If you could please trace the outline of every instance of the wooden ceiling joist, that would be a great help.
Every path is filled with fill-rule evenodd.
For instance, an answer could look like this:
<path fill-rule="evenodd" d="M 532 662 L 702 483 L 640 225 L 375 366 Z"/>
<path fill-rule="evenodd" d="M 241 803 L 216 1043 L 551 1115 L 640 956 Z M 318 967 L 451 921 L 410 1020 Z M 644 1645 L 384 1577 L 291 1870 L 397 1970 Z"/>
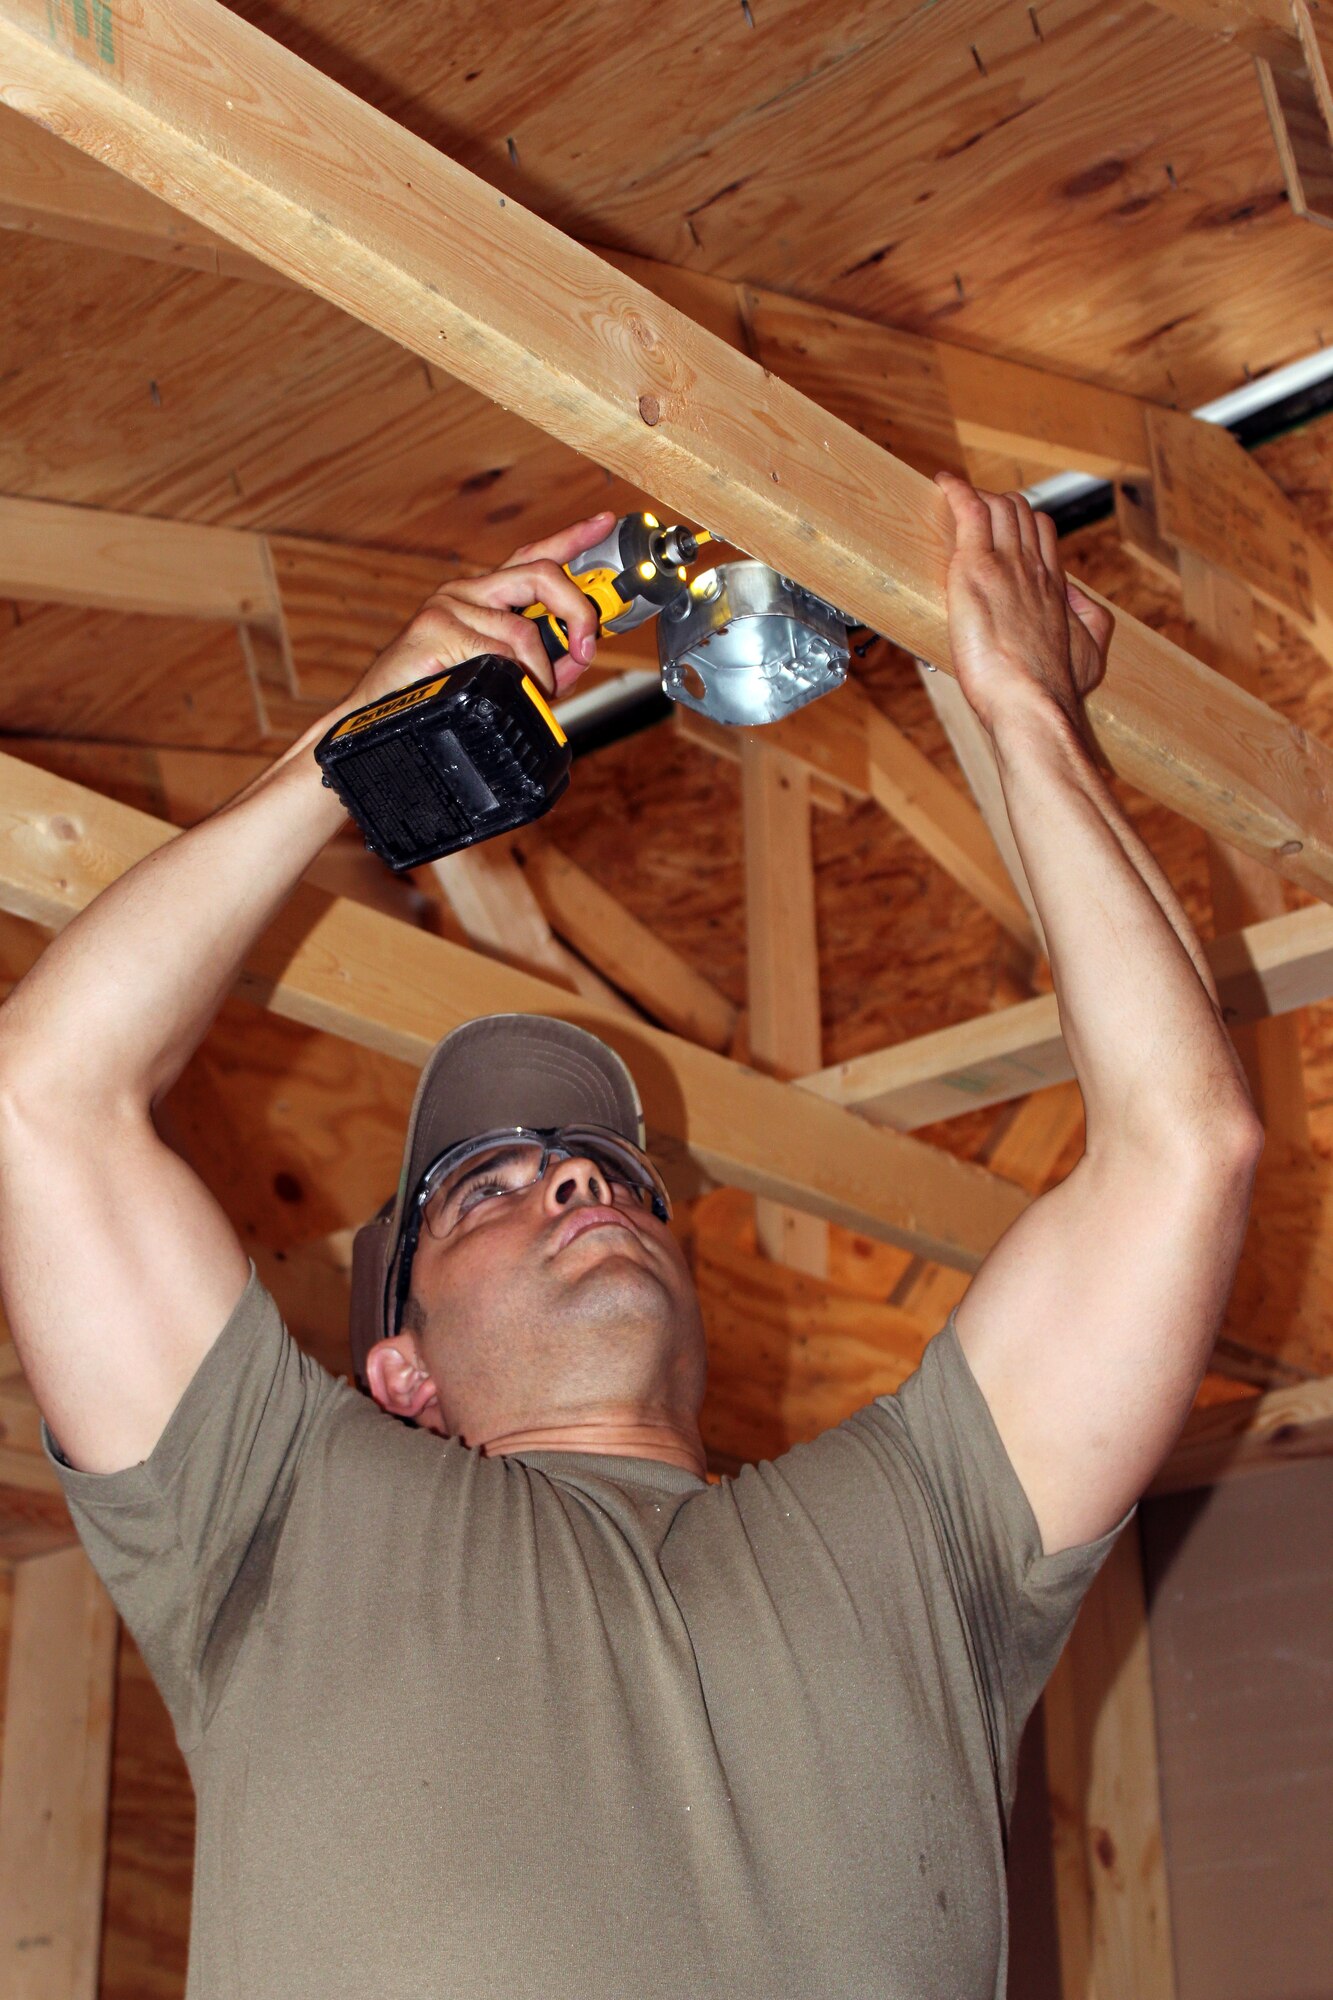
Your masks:
<path fill-rule="evenodd" d="M 238 623 L 279 617 L 278 589 L 265 537 L 251 532 L 0 495 L 0 597 L 35 602 L 58 602 L 123 612 L 192 617 Z"/>
<path fill-rule="evenodd" d="M 1143 402 L 1124 392 L 789 298 L 783 294 L 608 250 L 607 261 L 922 471 L 969 470 L 968 452 L 997 454 L 1111 478 L 1147 472 Z M 292 282 L 130 182 L 0 106 L 0 226 L 63 240 L 88 241 L 123 254 L 197 263 L 222 275 Z"/>
<path fill-rule="evenodd" d="M 914 1249 L 942 1263 L 973 1269 L 1026 1203 L 1021 1191 L 934 1148 L 882 1130 L 807 1091 L 760 1076 L 712 1053 L 362 907 L 302 887 L 247 960 L 237 991 L 277 1012 L 419 1066 L 440 1036 L 475 1016 L 498 1011 L 536 1012 L 585 1023 L 625 1056 L 639 1083 L 649 1126 L 661 1144 L 684 1151 L 704 1175 Z M 174 835 L 164 823 L 6 757 L 0 760 L 0 906 L 48 928 L 58 929 L 120 873 Z"/>
<path fill-rule="evenodd" d="M 0 11 L 5 100 L 51 127 L 395 340 L 802 581 L 935 665 L 948 666 L 943 583 L 948 544 L 944 503 L 928 482 L 561 234 L 346 92 L 211 0 L 146 0 L 130 19 L 116 17 L 113 60 L 89 66 L 43 0 L 3 0 Z M 1333 754 L 1146 628 L 1121 618 L 1107 680 L 1087 708 L 1107 760 L 1131 783 L 1320 894 L 1333 888 Z"/>

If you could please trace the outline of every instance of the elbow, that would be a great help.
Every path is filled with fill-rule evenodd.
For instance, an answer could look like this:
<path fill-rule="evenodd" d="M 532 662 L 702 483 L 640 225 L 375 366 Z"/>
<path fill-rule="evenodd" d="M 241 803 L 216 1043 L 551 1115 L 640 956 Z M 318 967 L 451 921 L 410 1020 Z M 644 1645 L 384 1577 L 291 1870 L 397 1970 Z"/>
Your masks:
<path fill-rule="evenodd" d="M 1247 1090 L 1240 1084 L 1226 1096 L 1228 1101 L 1212 1106 L 1207 1115 L 1201 1115 L 1177 1135 L 1177 1165 L 1192 1182 L 1230 1193 L 1247 1203 L 1265 1145 L 1266 1131 Z"/>
<path fill-rule="evenodd" d="M 1135 1158 L 1177 1183 L 1201 1189 L 1242 1190 L 1247 1200 L 1265 1144 L 1265 1129 L 1239 1071 L 1234 1078 L 1214 1079 L 1206 1094 L 1168 1096 L 1155 1092 L 1146 1104 L 1140 1099 L 1127 1108 L 1123 1117 L 1088 1131 L 1088 1152 Z"/>

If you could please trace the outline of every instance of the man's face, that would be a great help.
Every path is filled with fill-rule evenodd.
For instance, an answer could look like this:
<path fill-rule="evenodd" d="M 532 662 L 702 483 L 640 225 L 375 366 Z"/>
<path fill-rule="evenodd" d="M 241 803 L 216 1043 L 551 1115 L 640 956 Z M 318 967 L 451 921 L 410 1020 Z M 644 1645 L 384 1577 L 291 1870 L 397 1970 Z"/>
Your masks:
<path fill-rule="evenodd" d="M 513 1433 L 648 1411 L 692 1427 L 702 1401 L 705 1370 L 704 1338 L 694 1283 L 670 1229 L 585 1159 L 551 1160 L 542 1179 L 519 1192 L 474 1199 L 440 1236 L 422 1229 L 412 1266 L 411 1293 L 396 1348 L 416 1365 L 410 1406 L 371 1377 L 378 1401 L 470 1443 L 486 1443 Z"/>

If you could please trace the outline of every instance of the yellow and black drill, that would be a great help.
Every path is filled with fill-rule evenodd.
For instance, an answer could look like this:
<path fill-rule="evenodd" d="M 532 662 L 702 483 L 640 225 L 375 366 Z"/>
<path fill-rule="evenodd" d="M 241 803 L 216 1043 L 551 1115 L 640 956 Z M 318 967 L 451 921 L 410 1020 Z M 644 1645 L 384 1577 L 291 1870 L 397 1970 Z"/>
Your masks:
<path fill-rule="evenodd" d="M 395 869 L 409 869 L 527 824 L 549 811 L 568 786 L 572 757 L 564 731 L 532 677 L 521 665 L 498 654 L 483 654 L 356 711 L 331 728 L 314 751 L 325 778 L 362 830 L 369 848 Z M 660 524 L 650 512 L 623 516 L 604 539 L 563 566 L 598 612 L 600 634 L 621 634 L 654 617 L 688 590 L 688 571 L 709 533 Z M 565 626 L 541 604 L 527 608 L 552 663 L 569 651 Z"/>

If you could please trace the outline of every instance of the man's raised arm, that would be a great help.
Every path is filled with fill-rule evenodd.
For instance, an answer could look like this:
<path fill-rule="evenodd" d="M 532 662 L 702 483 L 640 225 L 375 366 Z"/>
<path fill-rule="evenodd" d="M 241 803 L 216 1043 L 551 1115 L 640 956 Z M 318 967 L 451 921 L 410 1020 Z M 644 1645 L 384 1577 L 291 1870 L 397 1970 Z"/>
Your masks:
<path fill-rule="evenodd" d="M 248 1260 L 229 1222 L 197 1177 L 156 1135 L 151 1112 L 201 1041 L 251 947 L 342 819 L 309 751 L 337 714 L 486 650 L 518 657 L 549 689 L 554 683 L 535 626 L 517 612 L 541 599 L 568 624 L 573 658 L 560 666 L 561 693 L 592 656 L 596 614 L 558 565 L 606 533 L 610 515 L 587 520 L 516 555 L 494 575 L 443 587 L 374 664 L 350 700 L 312 728 L 237 800 L 140 863 L 108 889 L 57 938 L 0 1011 L 0 1282 L 14 1339 L 43 1413 L 69 1461 L 86 1471 L 111 1472 L 146 1458 L 245 1286 Z"/>
<path fill-rule="evenodd" d="M 939 475 L 957 526 L 949 579 L 950 630 L 957 678 L 993 742 L 1011 824 L 1047 939 L 1061 1022 L 1087 1113 L 1087 1151 L 1070 1177 L 1035 1203 L 992 1251 L 957 1311 L 958 1335 L 1036 1516 L 1047 1554 L 1097 1537 L 1112 1527 L 1142 1490 L 1177 1434 L 1206 1365 L 1234 1278 L 1262 1136 L 1198 943 L 1169 884 L 1117 806 L 1084 741 L 1080 702 L 1103 674 L 1111 615 L 1063 580 L 1054 524 L 1020 497 L 979 494 L 949 474 Z"/>

